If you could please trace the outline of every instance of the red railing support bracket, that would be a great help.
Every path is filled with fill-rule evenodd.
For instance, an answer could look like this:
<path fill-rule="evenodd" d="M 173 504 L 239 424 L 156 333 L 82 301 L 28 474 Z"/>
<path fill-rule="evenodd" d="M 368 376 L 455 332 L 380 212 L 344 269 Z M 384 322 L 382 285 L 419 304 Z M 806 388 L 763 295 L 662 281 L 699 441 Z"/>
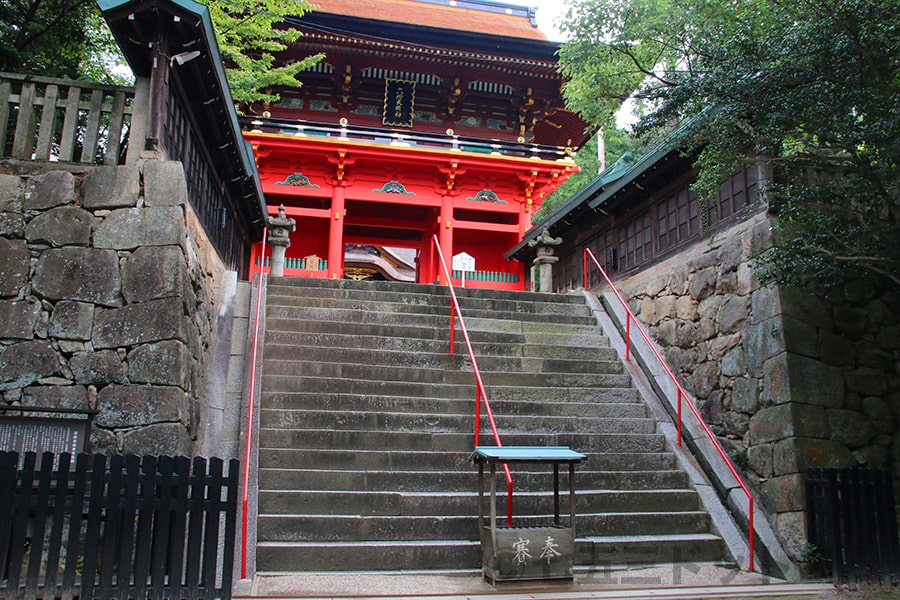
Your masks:
<path fill-rule="evenodd" d="M 721 446 L 718 440 L 702 418 L 694 402 L 689 397 L 645 330 L 641 325 L 620 293 L 593 253 L 588 247 L 584 249 L 584 282 L 588 282 L 588 259 L 592 261 L 621 304 L 626 314 L 626 327 L 625 352 L 626 362 L 629 358 L 631 333 L 631 321 L 634 320 L 635 326 L 676 388 L 677 392 L 677 412 L 678 446 L 682 441 L 682 403 L 687 399 L 687 405 L 701 427 L 725 463 L 747 497 L 749 510 L 748 526 L 749 570 L 754 571 L 754 521 L 753 514 L 754 510 L 753 497 L 748 487 Z"/>
<path fill-rule="evenodd" d="M 451 355 L 453 351 L 453 345 L 455 325 L 454 314 L 458 317 L 459 327 L 464 339 L 476 379 L 475 439 L 473 444 L 478 447 L 480 436 L 480 410 L 483 401 L 485 412 L 489 421 L 495 444 L 499 447 L 502 445 L 496 423 L 468 333 L 459 303 L 457 298 L 448 266 L 440 246 L 438 238 L 434 235 L 433 240 L 440 265 L 446 279 L 451 299 L 451 328 L 450 332 L 451 348 Z M 512 508 L 513 486 L 511 473 L 507 464 L 503 464 L 508 490 L 508 508 L 507 521 L 511 526 L 512 518 Z"/>
<path fill-rule="evenodd" d="M 247 427 L 245 437 L 245 448 L 243 464 L 242 499 L 241 555 L 241 579 L 247 579 L 247 530 L 248 520 L 250 460 L 252 447 L 254 411 L 254 401 L 256 378 L 256 362 L 257 358 L 260 315 L 260 307 L 262 299 L 262 280 L 264 275 L 267 228 L 264 226 L 259 268 L 257 273 L 258 277 L 258 285 L 251 355 L 251 364 L 247 418 Z"/>

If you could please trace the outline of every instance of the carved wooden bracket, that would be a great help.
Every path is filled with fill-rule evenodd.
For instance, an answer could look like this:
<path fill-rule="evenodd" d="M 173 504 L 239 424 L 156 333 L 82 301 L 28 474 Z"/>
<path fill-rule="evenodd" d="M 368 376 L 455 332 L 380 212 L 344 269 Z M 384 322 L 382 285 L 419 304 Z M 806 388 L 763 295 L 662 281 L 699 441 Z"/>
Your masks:
<path fill-rule="evenodd" d="M 457 176 L 465 174 L 466 169 L 459 167 L 458 161 L 451 161 L 447 167 L 438 167 L 439 172 L 444 175 L 442 186 L 436 186 L 436 191 L 440 194 L 445 195 L 456 194 L 455 185 Z"/>
<path fill-rule="evenodd" d="M 348 157 L 348 151 L 344 149 L 339 149 L 336 155 L 330 156 L 327 157 L 328 162 L 335 165 L 335 176 L 334 181 L 337 182 L 336 185 L 348 185 L 348 181 L 345 181 L 346 173 L 346 167 L 351 166 L 356 163 L 356 159 Z"/>

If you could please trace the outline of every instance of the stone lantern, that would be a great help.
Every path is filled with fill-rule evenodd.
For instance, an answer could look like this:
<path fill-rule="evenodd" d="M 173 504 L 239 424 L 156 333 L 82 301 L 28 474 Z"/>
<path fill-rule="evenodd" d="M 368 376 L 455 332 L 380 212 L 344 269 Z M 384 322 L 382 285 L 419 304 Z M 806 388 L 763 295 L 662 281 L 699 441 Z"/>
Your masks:
<path fill-rule="evenodd" d="M 270 268 L 270 275 L 276 277 L 282 277 L 284 272 L 284 262 L 286 250 L 290 245 L 290 235 L 296 228 L 296 223 L 295 219 L 286 217 L 283 203 L 279 208 L 277 217 L 269 216 L 266 221 L 269 233 L 268 242 L 272 248 L 272 256 Z"/>
<path fill-rule="evenodd" d="M 559 257 L 554 256 L 555 251 L 555 247 L 561 245 L 562 238 L 555 238 L 550 235 L 549 230 L 545 228 L 538 237 L 528 242 L 529 247 L 536 247 L 536 257 L 533 261 L 533 265 L 539 268 L 540 292 L 552 292 L 553 272 L 553 265 L 559 261 Z"/>

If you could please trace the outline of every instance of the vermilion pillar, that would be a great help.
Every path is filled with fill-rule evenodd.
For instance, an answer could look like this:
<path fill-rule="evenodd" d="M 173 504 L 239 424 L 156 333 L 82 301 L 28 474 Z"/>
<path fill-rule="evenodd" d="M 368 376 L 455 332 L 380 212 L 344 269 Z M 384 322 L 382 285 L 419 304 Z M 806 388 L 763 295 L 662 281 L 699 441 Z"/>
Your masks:
<path fill-rule="evenodd" d="M 332 279 L 343 279 L 343 272 L 344 244 L 343 238 L 344 220 L 346 215 L 345 204 L 345 188 L 340 182 L 333 188 L 329 228 L 328 247 L 328 276 Z"/>
<path fill-rule="evenodd" d="M 453 198 L 448 194 L 442 195 L 442 202 L 438 226 L 438 238 L 441 250 L 447 263 L 448 269 L 452 269 L 453 245 Z M 448 282 L 443 281 L 443 274 L 440 266 L 436 264 L 437 270 L 441 284 L 445 284 Z M 440 258 L 435 257 L 437 261 Z"/>
<path fill-rule="evenodd" d="M 531 229 L 532 224 L 531 209 L 531 202 L 524 202 L 522 205 L 522 210 L 519 214 L 519 239 L 522 239 L 527 231 Z"/>

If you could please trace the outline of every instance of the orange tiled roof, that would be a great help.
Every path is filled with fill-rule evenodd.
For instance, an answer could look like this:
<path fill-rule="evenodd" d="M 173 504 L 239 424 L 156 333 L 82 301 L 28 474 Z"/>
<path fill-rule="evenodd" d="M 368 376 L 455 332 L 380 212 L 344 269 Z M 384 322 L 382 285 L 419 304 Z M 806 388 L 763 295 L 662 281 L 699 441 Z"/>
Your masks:
<path fill-rule="evenodd" d="M 312 0 L 317 12 L 367 19 L 478 33 L 522 39 L 547 40 L 546 36 L 538 29 L 532 26 L 529 17 L 487 11 L 468 7 L 465 1 L 461 0 L 457 6 L 444 5 L 414 0 Z"/>

